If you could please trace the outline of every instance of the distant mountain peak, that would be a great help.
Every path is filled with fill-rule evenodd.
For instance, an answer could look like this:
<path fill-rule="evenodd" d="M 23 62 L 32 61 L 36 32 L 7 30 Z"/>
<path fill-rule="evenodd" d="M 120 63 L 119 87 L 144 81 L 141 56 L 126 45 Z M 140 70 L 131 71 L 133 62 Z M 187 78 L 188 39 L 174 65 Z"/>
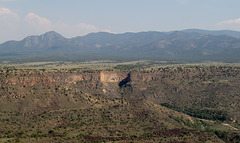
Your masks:
<path fill-rule="evenodd" d="M 45 33 L 42 35 L 47 34 L 56 34 L 61 35 L 55 31 L 49 31 Z"/>
<path fill-rule="evenodd" d="M 55 40 L 59 39 L 57 40 L 61 39 L 61 40 L 66 38 L 64 37 L 58 33 L 54 31 L 50 31 L 46 33 L 41 35 L 40 36 L 41 39 L 57 39 Z"/>
<path fill-rule="evenodd" d="M 32 35 L 25 38 L 24 39 L 24 40 L 37 39 L 35 38 L 46 39 L 61 38 L 62 38 L 66 39 L 64 37 L 58 33 L 54 31 L 50 31 L 43 34 L 39 35 Z"/>
<path fill-rule="evenodd" d="M 240 49 L 240 38 L 236 38 L 240 33 L 236 31 L 216 31 L 192 30 L 165 32 L 147 32 L 131 33 L 115 34 L 103 32 L 94 33 L 69 39 L 65 38 L 55 31 L 50 31 L 38 36 L 30 36 L 20 41 L 10 41 L 0 45 L 0 55 L 18 55 L 22 54 L 27 55 L 61 54 L 71 56 L 75 55 L 75 56 L 91 54 L 102 57 L 109 57 L 107 56 L 116 57 L 144 58 L 153 59 L 168 59 L 195 60 L 218 61 L 216 60 L 227 61 L 240 61 L 239 53 Z"/>
<path fill-rule="evenodd" d="M 41 36 L 45 36 L 43 35 L 48 36 L 55 36 L 64 37 L 58 33 L 54 31 L 50 31 L 48 32 L 47 32 L 41 35 Z"/>
<path fill-rule="evenodd" d="M 50 31 L 48 32 L 47 32 L 39 36 L 29 36 L 22 40 L 24 48 L 25 47 L 29 47 L 30 49 L 30 47 L 34 48 L 38 47 L 41 48 L 45 48 L 55 46 L 58 42 L 63 41 L 64 41 L 67 39 L 58 33 L 54 31 Z"/>

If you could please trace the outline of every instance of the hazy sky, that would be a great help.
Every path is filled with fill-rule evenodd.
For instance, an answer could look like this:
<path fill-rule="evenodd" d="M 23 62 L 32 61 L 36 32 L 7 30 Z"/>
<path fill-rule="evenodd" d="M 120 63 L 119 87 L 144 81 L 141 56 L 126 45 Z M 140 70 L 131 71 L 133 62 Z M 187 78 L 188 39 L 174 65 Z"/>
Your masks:
<path fill-rule="evenodd" d="M 53 30 L 68 38 L 88 34 L 86 33 L 102 31 L 117 33 L 147 31 L 167 31 L 180 30 L 194 28 L 213 30 L 219 29 L 236 30 L 240 30 L 240 0 L 0 0 L 0 43 L 10 40 L 20 40 L 29 35 L 38 35 Z"/>

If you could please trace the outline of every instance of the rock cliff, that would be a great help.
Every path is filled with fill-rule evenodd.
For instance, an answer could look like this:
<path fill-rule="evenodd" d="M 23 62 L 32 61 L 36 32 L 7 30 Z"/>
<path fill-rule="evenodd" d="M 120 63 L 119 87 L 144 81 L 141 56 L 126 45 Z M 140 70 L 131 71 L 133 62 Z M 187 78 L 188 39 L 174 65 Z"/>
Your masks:
<path fill-rule="evenodd" d="M 240 86 L 240 68 L 224 67 L 178 67 L 176 68 L 161 68 L 153 70 L 133 71 L 129 72 L 125 71 L 97 71 L 89 72 L 60 70 L 62 71 L 49 71 L 27 70 L 9 70 L 0 72 L 0 98 L 4 98 L 0 107 L 1 109 L 9 109 L 3 105 L 7 103 L 17 107 L 10 109 L 18 110 L 22 110 L 22 104 L 26 104 L 24 109 L 28 110 L 37 109 L 42 109 L 38 107 L 54 108 L 86 106 L 85 99 L 92 95 L 99 95 L 103 97 L 118 98 L 130 98 L 145 99 L 158 104 L 167 103 L 183 109 L 186 108 L 201 107 L 214 110 L 228 111 L 231 117 L 240 119 L 240 114 L 237 115 L 235 111 L 240 109 L 240 105 L 236 101 L 240 100 L 239 90 Z M 31 108 L 27 107 L 28 105 L 34 106 Z M 124 88 L 120 87 L 127 84 Z M 46 102 L 47 106 L 42 104 Z"/>

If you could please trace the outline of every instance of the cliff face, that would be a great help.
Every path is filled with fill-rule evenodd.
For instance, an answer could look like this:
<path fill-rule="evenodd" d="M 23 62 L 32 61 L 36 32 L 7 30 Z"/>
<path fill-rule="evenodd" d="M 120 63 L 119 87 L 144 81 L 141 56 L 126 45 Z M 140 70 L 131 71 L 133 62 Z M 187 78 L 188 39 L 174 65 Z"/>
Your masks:
<path fill-rule="evenodd" d="M 101 98 L 119 98 L 144 99 L 158 104 L 167 103 L 180 108 L 189 108 L 198 107 L 216 110 L 228 111 L 234 118 L 240 119 L 240 114 L 237 115 L 235 111 L 239 111 L 240 106 L 236 101 L 240 100 L 239 90 L 240 88 L 240 68 L 220 67 L 190 67 L 188 68 L 162 68 L 154 70 L 136 71 L 127 72 L 123 71 L 97 71 L 93 72 L 69 71 L 46 71 L 20 70 L 0 71 L 0 96 L 1 100 L 0 107 L 3 110 L 10 110 L 25 111 L 66 108 L 75 108 L 93 105 L 95 102 L 90 102 L 88 98 L 91 96 L 100 95 Z M 11 104 L 11 109 L 6 106 Z"/>
<path fill-rule="evenodd" d="M 127 74 L 123 72 L 111 71 L 104 71 L 100 72 L 100 81 L 103 82 L 111 82 L 109 83 L 114 82 L 112 83 L 116 82 L 119 82 L 123 80 L 125 77 L 126 79 Z"/>
<path fill-rule="evenodd" d="M 4 85 L 16 85 L 29 86 L 33 86 L 39 84 L 53 84 L 58 82 L 59 83 L 72 83 L 76 84 L 77 81 L 85 81 L 90 80 L 95 81 L 99 81 L 100 77 L 99 73 L 79 73 L 59 72 L 58 73 L 52 72 L 48 72 L 34 71 L 28 72 L 30 71 L 13 71 L 6 73 L 7 72 L 2 72 L 1 75 L 1 84 Z"/>
<path fill-rule="evenodd" d="M 121 81 L 126 78 L 128 73 L 124 72 L 110 71 L 104 71 L 91 73 L 73 72 L 51 72 L 31 71 L 32 72 L 26 71 L 11 71 L 9 72 L 4 72 L 0 73 L 1 79 L 0 78 L 1 83 L 0 84 L 3 85 L 10 85 L 33 86 L 39 84 L 52 84 L 57 83 L 76 84 L 77 82 L 84 81 L 92 81 L 106 83 L 117 83 Z"/>
<path fill-rule="evenodd" d="M 237 68 L 218 68 L 214 67 L 210 68 L 203 68 L 164 68 L 156 70 L 144 71 L 120 72 L 122 71 L 104 71 L 98 72 L 98 71 L 90 73 L 86 72 L 70 71 L 33 71 L 25 70 L 0 71 L 0 86 L 33 86 L 40 85 L 69 84 L 76 84 L 80 82 L 98 82 L 103 84 L 108 83 L 118 83 L 122 81 L 127 78 L 133 83 L 141 83 L 143 84 L 147 82 L 156 81 L 163 81 L 176 80 L 174 81 L 183 80 L 188 81 L 196 79 L 201 81 L 201 84 L 212 83 L 214 82 L 214 79 L 222 83 L 228 83 L 234 80 L 234 77 L 239 77 L 240 70 Z"/>

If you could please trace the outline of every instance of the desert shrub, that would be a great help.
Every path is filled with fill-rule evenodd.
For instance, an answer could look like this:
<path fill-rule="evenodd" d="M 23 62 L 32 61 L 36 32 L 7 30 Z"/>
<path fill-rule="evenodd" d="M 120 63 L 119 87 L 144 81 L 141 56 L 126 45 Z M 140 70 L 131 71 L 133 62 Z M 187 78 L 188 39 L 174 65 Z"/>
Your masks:
<path fill-rule="evenodd" d="M 202 119 L 215 120 L 224 121 L 228 119 L 226 113 L 225 113 L 222 111 L 213 110 L 205 109 L 199 109 L 189 108 L 183 109 L 179 108 L 167 103 L 162 103 L 161 105 L 170 109 L 180 112 L 187 114 L 193 117 L 201 118 Z"/>

